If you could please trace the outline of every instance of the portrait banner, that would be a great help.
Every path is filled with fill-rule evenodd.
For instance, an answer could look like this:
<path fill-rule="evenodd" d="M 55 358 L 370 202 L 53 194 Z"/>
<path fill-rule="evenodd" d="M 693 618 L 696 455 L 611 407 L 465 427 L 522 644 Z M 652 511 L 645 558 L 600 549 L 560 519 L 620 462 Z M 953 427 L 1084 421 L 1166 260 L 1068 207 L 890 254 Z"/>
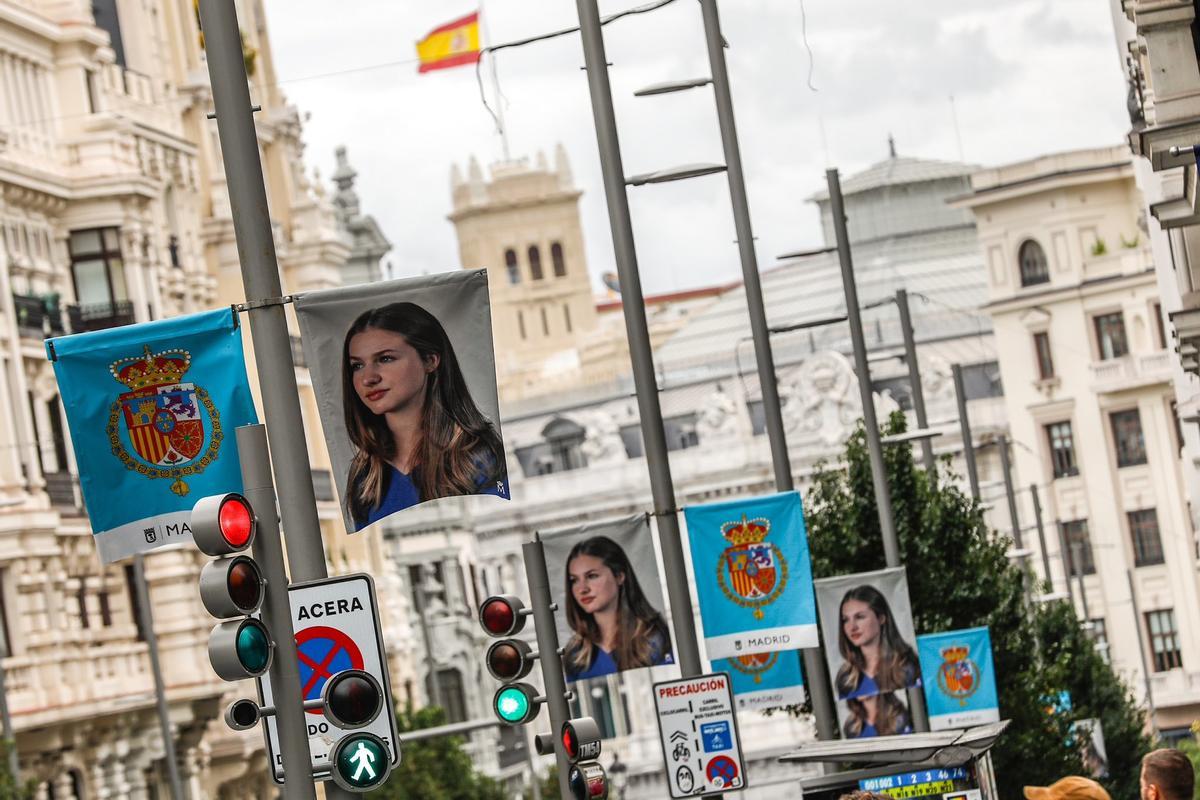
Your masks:
<path fill-rule="evenodd" d="M 817 617 L 813 593 L 811 564 L 800 495 L 794 492 L 689 507 L 684 510 L 707 654 L 711 660 L 818 646 Z"/>
<path fill-rule="evenodd" d="M 649 522 L 645 514 L 586 526 L 541 533 L 552 599 L 557 605 L 555 616 L 560 645 L 564 648 L 563 667 L 567 682 L 579 681 L 627 670 L 675 663 L 670 631 L 665 615 L 661 581 Z"/>
<path fill-rule="evenodd" d="M 730 677 L 738 710 L 764 710 L 802 704 L 806 698 L 799 651 L 777 651 L 768 653 L 754 654 L 713 661 L 711 672 L 726 672 Z"/>
<path fill-rule="evenodd" d="M 418 503 L 449 496 L 486 495 L 510 498 L 500 420 L 486 270 L 472 270 L 373 283 L 294 295 L 294 307 L 347 529 L 352 533 Z"/>
<path fill-rule="evenodd" d="M 1000 717 L 989 629 L 984 627 L 924 635 L 917 638 L 918 655 L 922 668 L 924 690 L 929 717 L 930 729 L 934 731 L 965 728 L 999 721 Z"/>
<path fill-rule="evenodd" d="M 814 582 L 824 641 L 824 650 L 837 704 L 838 716 L 844 739 L 912 733 L 913 727 L 905 690 L 921 685 L 922 679 L 904 567 L 897 567 L 873 572 L 819 579 Z"/>
<path fill-rule="evenodd" d="M 257 422 L 247 379 L 241 334 L 232 310 L 226 309 L 46 340 L 47 355 L 52 361 L 73 446 L 83 495 L 101 561 L 108 563 L 169 544 L 192 540 L 188 524 L 193 504 L 202 497 L 243 489 L 234 431 L 237 427 Z"/>

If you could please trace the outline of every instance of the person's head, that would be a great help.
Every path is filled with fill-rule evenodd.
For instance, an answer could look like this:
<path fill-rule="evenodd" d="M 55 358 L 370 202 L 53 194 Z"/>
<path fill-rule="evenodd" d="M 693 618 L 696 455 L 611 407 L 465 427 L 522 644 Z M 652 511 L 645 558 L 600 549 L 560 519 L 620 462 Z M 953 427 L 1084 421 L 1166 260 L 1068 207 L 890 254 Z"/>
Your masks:
<path fill-rule="evenodd" d="M 360 315 L 346 332 L 343 349 L 343 409 L 348 436 L 357 449 L 347 481 L 347 502 L 354 518 L 361 519 L 382 501 L 386 486 L 387 463 L 397 457 L 397 443 L 385 415 L 407 411 L 420 419 L 420 436 L 412 450 L 415 473 L 413 479 L 421 499 L 476 492 L 480 485 L 494 480 L 503 466 L 503 447 L 493 425 L 480 412 L 470 395 L 452 344 L 440 322 L 424 308 L 410 302 L 399 302 L 371 309 Z"/>
<path fill-rule="evenodd" d="M 843 726 L 843 734 L 845 738 L 858 738 L 862 736 L 864 728 L 870 723 L 875 727 L 875 735 L 883 736 L 900 734 L 911 726 L 911 718 L 907 706 L 892 692 L 861 698 L 854 698 L 847 701 L 847 708 L 850 713 Z"/>
<path fill-rule="evenodd" d="M 1191 761 L 1182 751 L 1169 748 L 1161 748 L 1148 753 L 1142 760 L 1140 784 L 1141 800 L 1191 800 L 1194 791 L 1195 775 Z"/>
<path fill-rule="evenodd" d="M 625 552 L 616 542 L 605 536 L 595 536 L 579 542 L 569 552 L 566 563 L 565 589 L 567 622 L 574 634 L 568 648 L 568 658 L 576 670 L 585 670 L 591 663 L 598 645 L 615 633 L 614 659 L 620 669 L 651 665 L 657 655 L 660 662 L 670 646 L 666 625 L 660 613 L 647 600 Z M 616 631 L 601 630 L 598 618 L 615 620 Z"/>
<path fill-rule="evenodd" d="M 844 662 L 839 670 L 836 683 L 839 696 L 849 695 L 857 688 L 866 669 L 866 659 L 863 653 L 864 648 L 878 647 L 879 663 L 875 679 L 880 691 L 890 691 L 905 688 L 911 681 L 916 663 L 915 650 L 901 637 L 886 599 L 880 591 L 869 585 L 862 585 L 848 590 L 839 607 L 839 650 Z"/>
<path fill-rule="evenodd" d="M 891 796 L 865 790 L 855 790 L 839 796 L 838 800 L 893 800 Z"/>
<path fill-rule="evenodd" d="M 1059 780 L 1047 787 L 1031 786 L 1025 786 L 1023 790 L 1024 796 L 1027 800 L 1111 800 L 1110 795 L 1100 784 L 1091 779 L 1078 776 L 1070 776 Z"/>

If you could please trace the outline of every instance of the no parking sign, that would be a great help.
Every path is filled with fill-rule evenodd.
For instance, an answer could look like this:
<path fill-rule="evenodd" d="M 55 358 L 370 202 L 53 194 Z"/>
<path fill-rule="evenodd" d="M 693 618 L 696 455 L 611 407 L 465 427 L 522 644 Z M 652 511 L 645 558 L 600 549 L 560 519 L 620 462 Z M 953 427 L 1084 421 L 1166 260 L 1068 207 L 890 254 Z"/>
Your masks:
<path fill-rule="evenodd" d="M 328 678 L 346 669 L 361 669 L 371 674 L 384 686 L 388 686 L 386 658 L 378 620 L 378 610 L 372 578 L 365 574 L 356 574 L 289 586 L 289 598 L 298 656 L 300 681 L 305 699 L 319 699 Z M 328 766 L 331 751 L 344 732 L 330 724 L 318 708 L 308 711 L 308 739 L 316 778 L 329 778 Z M 394 707 L 389 696 L 385 701 L 385 711 L 375 721 L 361 729 L 379 736 L 388 747 L 392 767 L 399 765 Z M 272 716 L 266 719 L 266 742 L 274 780 L 283 783 L 282 762 L 276 718 Z M 275 704 L 268 673 L 259 678 L 261 704 L 268 706 Z"/>

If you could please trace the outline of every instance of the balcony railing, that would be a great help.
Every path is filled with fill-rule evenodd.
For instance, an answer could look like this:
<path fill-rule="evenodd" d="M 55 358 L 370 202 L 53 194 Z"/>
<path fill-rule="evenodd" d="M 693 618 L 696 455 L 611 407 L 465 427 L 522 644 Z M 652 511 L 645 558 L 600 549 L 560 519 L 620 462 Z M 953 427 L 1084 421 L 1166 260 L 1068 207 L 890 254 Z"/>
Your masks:
<path fill-rule="evenodd" d="M 82 305 L 67 305 L 66 307 L 72 333 L 95 331 L 134 323 L 134 311 L 132 301 L 119 301 L 115 303 L 102 303 Z"/>
<path fill-rule="evenodd" d="M 55 297 L 19 295 L 14 293 L 13 301 L 20 336 L 34 338 L 61 335 L 64 331 L 61 309 Z"/>
<path fill-rule="evenodd" d="M 1156 383 L 1163 383 L 1171 381 L 1173 366 L 1173 355 L 1170 351 L 1164 350 L 1152 353 L 1131 355 L 1092 363 L 1090 367 L 1093 389 L 1098 393 L 1118 391 Z"/>
<path fill-rule="evenodd" d="M 315 499 L 320 502 L 331 502 L 335 500 L 331 473 L 327 470 L 313 470 L 312 475 L 315 495 Z"/>
<path fill-rule="evenodd" d="M 75 478 L 69 471 L 61 471 L 57 472 L 48 472 L 44 474 L 46 490 L 53 507 L 77 509 L 78 505 L 75 489 Z"/>

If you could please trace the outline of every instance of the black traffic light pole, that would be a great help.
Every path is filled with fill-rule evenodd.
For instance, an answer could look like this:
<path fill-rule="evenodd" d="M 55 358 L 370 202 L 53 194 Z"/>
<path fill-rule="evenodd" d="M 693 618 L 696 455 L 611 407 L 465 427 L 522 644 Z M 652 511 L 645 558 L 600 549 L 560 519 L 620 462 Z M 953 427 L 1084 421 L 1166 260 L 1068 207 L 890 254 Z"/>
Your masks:
<path fill-rule="evenodd" d="M 543 545 L 535 533 L 535 539 L 522 545 L 523 556 L 538 647 L 538 659 L 542 673 L 545 695 L 551 723 L 551 732 L 558 771 L 558 781 L 561 797 L 567 800 L 572 797 L 568 783 L 570 766 L 559 735 L 564 723 L 570 719 L 567 692 L 559 646 L 553 601 L 551 595 Z"/>

